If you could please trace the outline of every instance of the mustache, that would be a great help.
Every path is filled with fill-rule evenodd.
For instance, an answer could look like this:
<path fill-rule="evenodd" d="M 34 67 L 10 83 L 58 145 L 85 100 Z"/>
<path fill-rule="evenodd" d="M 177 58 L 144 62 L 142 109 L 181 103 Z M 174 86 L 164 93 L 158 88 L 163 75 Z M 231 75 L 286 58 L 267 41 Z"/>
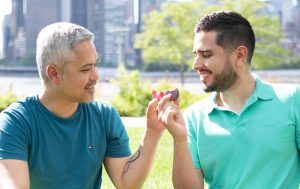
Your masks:
<path fill-rule="evenodd" d="M 86 88 L 94 86 L 97 84 L 97 81 L 94 81 L 89 83 L 85 86 Z"/>
<path fill-rule="evenodd" d="M 198 69 L 197 72 L 199 73 L 203 72 L 201 73 L 206 72 L 207 72 L 211 74 L 212 74 L 212 71 L 208 69 L 202 68 L 203 69 Z"/>

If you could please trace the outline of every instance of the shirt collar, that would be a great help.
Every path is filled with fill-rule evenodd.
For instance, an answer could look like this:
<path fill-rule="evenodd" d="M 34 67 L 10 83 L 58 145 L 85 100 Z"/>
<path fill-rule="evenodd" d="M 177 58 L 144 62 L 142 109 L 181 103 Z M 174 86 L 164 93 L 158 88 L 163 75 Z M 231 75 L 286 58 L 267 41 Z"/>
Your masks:
<path fill-rule="evenodd" d="M 261 100 L 269 100 L 273 99 L 274 95 L 275 95 L 273 89 L 271 85 L 263 81 L 257 76 L 255 76 L 256 84 L 255 89 L 252 95 L 254 97 Z"/>
<path fill-rule="evenodd" d="M 273 99 L 274 95 L 275 95 L 271 85 L 268 84 L 260 79 L 258 76 L 254 75 L 255 81 L 256 83 L 255 88 L 253 93 L 250 97 L 252 96 L 253 97 L 260 100 L 269 100 Z M 207 114 L 211 113 L 214 109 L 219 109 L 219 107 L 216 101 L 217 93 L 218 92 L 213 92 L 208 98 L 208 105 L 207 105 L 205 110 Z"/>

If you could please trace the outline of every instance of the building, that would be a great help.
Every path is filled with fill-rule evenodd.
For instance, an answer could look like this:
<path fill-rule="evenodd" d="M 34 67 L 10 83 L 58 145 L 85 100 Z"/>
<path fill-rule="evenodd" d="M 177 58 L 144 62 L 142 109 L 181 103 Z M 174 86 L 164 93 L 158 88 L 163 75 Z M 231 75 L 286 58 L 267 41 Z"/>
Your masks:
<path fill-rule="evenodd" d="M 104 41 L 105 37 L 104 26 L 104 0 L 88 0 L 87 9 L 87 28 L 94 33 L 95 37 L 95 41 L 94 42 L 98 52 L 101 62 L 103 62 L 103 61 L 105 54 Z"/>
<path fill-rule="evenodd" d="M 42 28 L 51 23 L 61 21 L 60 2 L 60 0 L 50 0 L 52 1 L 44 0 L 26 0 L 24 6 L 24 24 L 26 40 L 26 48 L 30 51 L 34 51 L 36 47 L 36 39 L 39 32 Z"/>
<path fill-rule="evenodd" d="M 3 42 L 4 52 L 4 57 L 9 60 L 13 61 L 18 59 L 23 56 L 26 52 L 26 46 L 24 36 L 24 23 L 23 4 L 23 0 L 12 0 L 12 11 L 10 15 L 6 15 L 4 19 L 4 25 L 3 23 L 4 33 L 4 38 Z"/>

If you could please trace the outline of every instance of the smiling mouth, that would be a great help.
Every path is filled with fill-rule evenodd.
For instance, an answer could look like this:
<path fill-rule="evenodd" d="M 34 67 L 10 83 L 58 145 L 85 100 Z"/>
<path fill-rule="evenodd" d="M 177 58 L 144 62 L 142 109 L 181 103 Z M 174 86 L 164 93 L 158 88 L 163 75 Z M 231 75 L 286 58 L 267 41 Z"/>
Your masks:
<path fill-rule="evenodd" d="M 87 85 L 84 89 L 86 90 L 90 93 L 94 93 L 95 91 L 95 85 L 89 85 L 88 87 Z"/>
<path fill-rule="evenodd" d="M 204 78 L 208 76 L 210 74 L 207 72 L 200 72 L 199 74 L 201 78 Z"/>
<path fill-rule="evenodd" d="M 211 73 L 212 75 L 212 72 L 208 70 L 199 70 L 198 73 L 200 76 L 201 80 L 203 80 L 209 76 Z"/>

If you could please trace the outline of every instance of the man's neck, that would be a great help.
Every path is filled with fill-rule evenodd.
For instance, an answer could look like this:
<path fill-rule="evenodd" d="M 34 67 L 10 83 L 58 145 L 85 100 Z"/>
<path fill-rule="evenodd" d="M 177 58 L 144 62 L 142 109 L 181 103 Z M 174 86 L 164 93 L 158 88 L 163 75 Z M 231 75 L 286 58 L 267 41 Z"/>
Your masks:
<path fill-rule="evenodd" d="M 217 104 L 220 106 L 225 107 L 229 109 L 239 115 L 241 111 L 249 97 L 251 96 L 255 88 L 255 79 L 251 74 L 247 74 L 242 77 L 240 77 L 234 85 L 229 89 L 223 92 L 218 92 L 217 97 Z"/>
<path fill-rule="evenodd" d="M 63 98 L 63 96 L 57 94 L 51 91 L 44 89 L 42 89 L 39 93 L 39 101 L 50 111 L 58 116 L 63 118 L 67 118 L 71 116 L 76 112 L 78 105 L 78 103 L 76 103 L 69 101 L 65 98 Z"/>

